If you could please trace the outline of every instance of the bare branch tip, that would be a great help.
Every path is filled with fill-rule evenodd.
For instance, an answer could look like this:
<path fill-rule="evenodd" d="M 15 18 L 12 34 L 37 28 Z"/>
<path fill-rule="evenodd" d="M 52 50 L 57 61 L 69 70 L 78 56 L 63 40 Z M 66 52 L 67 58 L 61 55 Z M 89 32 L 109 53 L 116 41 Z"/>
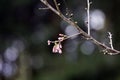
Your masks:
<path fill-rule="evenodd" d="M 87 10 L 87 8 L 84 9 Z"/>
<path fill-rule="evenodd" d="M 60 6 L 60 3 L 58 3 L 58 6 Z"/>
<path fill-rule="evenodd" d="M 76 21 L 73 23 L 77 24 L 79 22 Z"/>
<path fill-rule="evenodd" d="M 90 6 L 92 3 L 93 2 L 89 2 Z"/>

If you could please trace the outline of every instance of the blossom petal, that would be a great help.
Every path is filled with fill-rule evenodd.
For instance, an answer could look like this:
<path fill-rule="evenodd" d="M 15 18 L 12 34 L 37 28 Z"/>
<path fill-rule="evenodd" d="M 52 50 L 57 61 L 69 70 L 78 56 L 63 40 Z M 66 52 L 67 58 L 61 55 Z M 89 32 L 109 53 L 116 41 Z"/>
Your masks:
<path fill-rule="evenodd" d="M 60 48 L 59 51 L 60 55 L 62 52 L 62 50 Z"/>
<path fill-rule="evenodd" d="M 49 39 L 47 42 L 49 46 L 51 42 L 51 41 Z"/>

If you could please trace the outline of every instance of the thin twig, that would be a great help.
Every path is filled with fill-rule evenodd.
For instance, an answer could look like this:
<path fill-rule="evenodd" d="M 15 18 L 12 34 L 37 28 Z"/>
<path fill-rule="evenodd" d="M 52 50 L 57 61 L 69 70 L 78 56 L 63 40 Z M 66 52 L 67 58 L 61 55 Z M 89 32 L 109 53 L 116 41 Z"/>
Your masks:
<path fill-rule="evenodd" d="M 63 37 L 63 41 L 69 39 L 73 37 L 81 34 L 82 33 L 77 33 L 69 36 L 65 35 Z M 55 43 L 56 41 L 56 43 L 60 41 L 56 40 L 55 41 L 51 41 L 51 43 Z"/>
<path fill-rule="evenodd" d="M 87 25 L 88 31 L 88 35 L 90 35 L 90 4 L 89 0 L 87 0 Z"/>
<path fill-rule="evenodd" d="M 73 37 L 81 34 L 82 33 L 77 33 L 66 37 L 65 40 Z"/>
<path fill-rule="evenodd" d="M 48 8 L 60 17 L 65 21 L 77 29 L 83 38 L 87 40 L 90 40 L 94 43 L 107 51 L 107 54 L 111 54 L 112 52 L 112 56 L 114 54 L 119 54 L 120 52 L 120 51 L 113 49 L 98 41 L 96 39 L 89 35 L 85 32 L 74 22 L 67 18 L 62 14 L 58 13 L 60 12 L 54 8 L 45 0 L 40 0 L 41 2 L 45 4 Z"/>
<path fill-rule="evenodd" d="M 109 36 L 108 36 L 110 41 L 109 42 L 110 45 L 113 50 L 114 48 L 113 47 L 112 36 L 111 32 L 108 32 Z"/>
<path fill-rule="evenodd" d="M 54 0 L 55 5 L 59 13 L 61 13 L 59 7 L 59 6 L 56 0 Z"/>

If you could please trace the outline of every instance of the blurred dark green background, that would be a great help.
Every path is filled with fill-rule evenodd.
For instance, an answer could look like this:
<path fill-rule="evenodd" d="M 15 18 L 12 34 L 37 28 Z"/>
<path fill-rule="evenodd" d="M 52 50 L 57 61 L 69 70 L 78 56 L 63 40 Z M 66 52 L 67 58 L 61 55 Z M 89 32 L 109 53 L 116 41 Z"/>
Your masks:
<path fill-rule="evenodd" d="M 53 45 L 49 46 L 47 44 L 47 40 L 54 40 L 58 38 L 58 33 L 63 33 L 69 35 L 75 33 L 75 29 L 74 29 L 69 25 L 63 21 L 55 14 L 49 10 L 39 10 L 39 8 L 46 7 L 38 0 L 0 0 L 0 80 L 120 80 L 120 60 L 119 55 L 111 56 L 103 54 L 100 48 L 99 48 L 90 42 L 86 41 L 82 38 L 78 37 L 67 40 L 63 43 L 63 54 L 56 54 L 52 53 L 52 49 Z M 113 34 L 113 38 L 114 48 L 120 50 L 120 9 L 119 4 L 120 6 L 120 0 L 92 0 L 91 11 L 91 34 L 93 37 L 109 46 L 109 41 L 107 32 L 109 31 Z M 85 0 L 59 0 L 61 10 L 65 15 L 67 7 L 69 9 L 68 13 L 73 13 L 73 20 L 78 21 L 78 25 L 84 30 L 87 31 L 84 23 L 86 18 L 86 12 L 85 8 L 87 5 Z M 53 0 L 48 0 L 53 7 Z"/>

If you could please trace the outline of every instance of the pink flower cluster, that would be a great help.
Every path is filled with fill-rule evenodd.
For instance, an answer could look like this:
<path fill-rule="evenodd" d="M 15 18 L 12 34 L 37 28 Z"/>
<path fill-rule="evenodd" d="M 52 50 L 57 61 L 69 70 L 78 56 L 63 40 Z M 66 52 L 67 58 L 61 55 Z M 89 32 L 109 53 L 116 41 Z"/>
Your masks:
<path fill-rule="evenodd" d="M 47 42 L 49 46 L 51 43 L 55 43 L 54 44 L 52 51 L 53 53 L 57 53 L 61 54 L 62 52 L 62 47 L 61 42 L 65 40 L 65 35 L 63 34 L 59 34 L 58 40 L 52 41 L 48 40 Z"/>

